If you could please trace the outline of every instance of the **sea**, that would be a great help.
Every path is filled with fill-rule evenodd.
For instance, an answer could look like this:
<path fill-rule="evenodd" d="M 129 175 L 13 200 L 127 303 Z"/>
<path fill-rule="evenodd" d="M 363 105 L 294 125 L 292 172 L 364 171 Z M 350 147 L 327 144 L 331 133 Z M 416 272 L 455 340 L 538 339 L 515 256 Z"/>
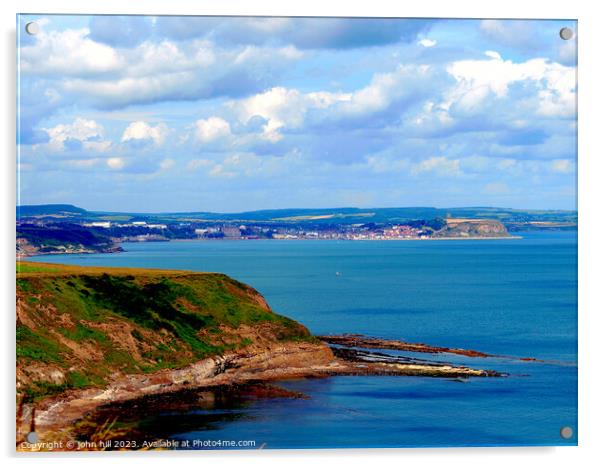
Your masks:
<path fill-rule="evenodd" d="M 172 439 L 219 448 L 319 448 L 497 446 L 546 446 L 577 445 L 577 231 L 520 232 L 521 239 L 440 241 L 428 240 L 379 241 L 293 240 L 197 241 L 124 243 L 124 253 L 106 254 L 41 256 L 32 260 L 92 266 L 119 266 L 223 272 L 254 287 L 264 295 L 274 311 L 297 320 L 318 335 L 350 333 L 450 347 L 472 349 L 492 354 L 541 359 L 539 363 L 503 358 L 473 358 L 445 355 L 428 355 L 430 359 L 505 372 L 508 377 L 457 379 L 418 377 L 348 376 L 280 381 L 280 387 L 307 395 L 299 398 L 256 398 L 223 403 L 217 408 L 198 409 L 185 414 L 168 411 L 149 414 L 142 424 L 170 426 L 163 435 Z M 572 428 L 572 436 L 564 439 L 560 429 Z"/>

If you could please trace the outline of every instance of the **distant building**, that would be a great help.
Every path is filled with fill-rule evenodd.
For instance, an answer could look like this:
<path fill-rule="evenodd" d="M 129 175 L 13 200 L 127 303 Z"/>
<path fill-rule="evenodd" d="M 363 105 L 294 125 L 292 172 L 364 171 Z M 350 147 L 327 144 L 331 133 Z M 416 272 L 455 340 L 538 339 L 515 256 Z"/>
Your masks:
<path fill-rule="evenodd" d="M 109 221 L 105 221 L 101 222 L 97 222 L 85 223 L 82 225 L 86 227 L 107 228 L 110 228 L 111 226 L 111 222 Z"/>
<path fill-rule="evenodd" d="M 222 231 L 225 237 L 233 238 L 237 238 L 241 237 L 241 232 L 239 228 L 237 227 L 223 227 Z"/>

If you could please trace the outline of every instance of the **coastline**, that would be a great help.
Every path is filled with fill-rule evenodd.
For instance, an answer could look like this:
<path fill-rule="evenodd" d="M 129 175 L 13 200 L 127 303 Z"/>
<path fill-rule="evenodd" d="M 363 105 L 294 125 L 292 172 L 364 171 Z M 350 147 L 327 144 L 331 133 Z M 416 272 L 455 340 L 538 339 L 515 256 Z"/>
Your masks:
<path fill-rule="evenodd" d="M 523 239 L 523 236 L 513 235 L 507 236 L 483 236 L 461 237 L 431 237 L 409 238 L 397 237 L 373 239 L 361 238 L 363 239 L 335 238 L 322 239 L 312 238 L 280 238 L 276 239 L 260 238 L 247 239 L 245 238 L 230 238 L 226 239 L 222 238 L 218 239 L 207 238 L 189 239 L 175 239 L 161 242 L 192 242 L 205 241 L 209 242 L 224 241 L 282 241 L 286 242 L 293 241 L 307 241 L 311 242 L 330 241 L 370 242 L 385 241 L 427 241 L 450 240 L 508 240 Z M 134 243 L 139 242 L 125 242 L 119 244 Z"/>
<path fill-rule="evenodd" d="M 305 241 L 310 242 L 329 241 L 372 242 L 383 241 L 387 242 L 392 241 L 451 241 L 490 240 L 516 240 L 523 239 L 523 236 L 513 235 L 508 236 L 495 236 L 487 237 L 483 236 L 461 237 L 433 237 L 411 238 L 391 238 L 369 239 L 356 239 L 338 238 L 326 239 L 304 238 L 285 238 L 277 239 L 257 238 L 249 239 L 243 238 L 213 239 L 209 238 L 187 239 L 180 239 L 144 241 L 126 241 L 117 243 L 118 245 L 129 244 L 135 244 L 148 242 L 175 243 L 212 242 L 225 241 L 229 242 L 252 241 L 277 241 L 286 242 Z M 17 253 L 16 260 L 25 260 L 37 257 L 62 255 L 89 254 L 116 254 L 126 252 L 120 245 L 118 248 L 104 251 L 96 251 L 87 249 L 83 250 L 67 251 L 37 252 L 34 254 L 29 254 Z"/>
<path fill-rule="evenodd" d="M 484 353 L 385 340 L 363 339 L 350 335 L 323 337 L 312 336 L 307 328 L 297 322 L 274 313 L 261 294 L 254 289 L 223 274 L 172 270 L 75 266 L 37 262 L 17 264 L 17 450 L 30 450 L 25 440 L 28 433 L 34 431 L 41 442 L 68 441 L 82 434 L 76 423 L 109 405 L 186 390 L 236 386 L 249 383 L 263 383 L 298 378 L 318 378 L 334 376 L 413 376 L 456 379 L 475 377 L 502 377 L 508 374 L 414 355 L 417 346 L 427 352 L 482 357 Z M 394 355 L 369 350 L 392 348 L 401 350 Z"/>
<path fill-rule="evenodd" d="M 284 344 L 272 345 L 254 351 L 241 350 L 204 359 L 180 369 L 166 369 L 150 374 L 118 375 L 106 387 L 69 390 L 57 396 L 45 398 L 36 404 L 19 402 L 17 414 L 17 450 L 22 451 L 32 451 L 25 440 L 26 434 L 35 429 L 41 441 L 67 441 L 76 434 L 72 429 L 77 422 L 101 407 L 157 395 L 174 394 L 184 390 L 224 387 L 260 382 L 270 382 L 300 378 L 320 378 L 334 376 L 415 376 L 457 379 L 472 377 L 502 377 L 506 375 L 495 371 L 400 357 L 383 358 L 380 353 L 358 352 L 345 353 L 332 348 L 325 343 L 292 342 Z"/>

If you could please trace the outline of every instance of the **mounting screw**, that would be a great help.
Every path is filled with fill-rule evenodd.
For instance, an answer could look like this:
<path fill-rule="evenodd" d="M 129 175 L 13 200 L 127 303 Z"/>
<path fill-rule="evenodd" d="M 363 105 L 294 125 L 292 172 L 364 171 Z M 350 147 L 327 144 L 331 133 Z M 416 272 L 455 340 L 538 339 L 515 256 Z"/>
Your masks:
<path fill-rule="evenodd" d="M 30 35 L 36 35 L 38 32 L 39 34 L 40 29 L 39 25 L 35 22 L 30 22 L 25 25 L 25 31 Z"/>
<path fill-rule="evenodd" d="M 563 439 L 569 439 L 573 437 L 573 430 L 571 427 L 567 426 L 565 427 L 564 427 L 560 430 L 560 434 Z"/>
<path fill-rule="evenodd" d="M 561 39 L 566 40 L 570 40 L 573 36 L 573 30 L 567 27 L 562 27 L 564 28 L 560 29 L 559 36 L 560 34 Z"/>

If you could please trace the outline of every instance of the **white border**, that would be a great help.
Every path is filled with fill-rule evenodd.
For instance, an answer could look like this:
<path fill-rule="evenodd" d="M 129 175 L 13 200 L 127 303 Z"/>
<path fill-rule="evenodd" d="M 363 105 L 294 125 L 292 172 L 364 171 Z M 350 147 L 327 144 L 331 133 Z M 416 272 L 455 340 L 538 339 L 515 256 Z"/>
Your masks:
<path fill-rule="evenodd" d="M 2 163 L 2 274 L 3 322 L 1 399 L 3 404 L 0 440 L 3 456 L 8 457 L 8 463 L 39 464 L 42 460 L 60 464 L 85 461 L 97 462 L 110 460 L 113 464 L 130 464 L 144 461 L 148 466 L 174 460 L 184 464 L 246 464 L 285 463 L 289 466 L 311 462 L 320 465 L 339 463 L 358 465 L 367 463 L 398 464 L 407 463 L 481 465 L 484 461 L 491 465 L 523 464 L 544 462 L 549 465 L 588 464 L 601 455 L 597 448 L 601 431 L 596 414 L 602 413 L 600 402 L 600 364 L 598 358 L 602 357 L 600 330 L 602 307 L 598 291 L 601 279 L 599 269 L 602 262 L 600 235 L 602 225 L 600 209 L 595 208 L 602 198 L 600 130 L 601 82 L 599 47 L 602 42 L 600 16 L 596 14 L 595 2 L 582 0 L 554 1 L 499 0 L 495 2 L 470 0 L 423 0 L 418 2 L 322 0 L 318 2 L 310 0 L 233 0 L 217 2 L 185 0 L 142 0 L 127 2 L 123 0 L 23 0 L 7 2 L 0 3 L 2 42 L 1 57 L 3 106 L 0 115 L 0 130 L 3 142 Z M 176 14 L 330 16 L 453 17 L 476 18 L 558 18 L 579 20 L 579 325 L 579 447 L 541 448 L 506 448 L 371 450 L 337 450 L 226 452 L 131 453 L 74 455 L 14 456 L 14 392 L 12 386 L 14 375 L 14 313 L 15 118 L 15 16 L 17 12 L 34 13 Z"/>

